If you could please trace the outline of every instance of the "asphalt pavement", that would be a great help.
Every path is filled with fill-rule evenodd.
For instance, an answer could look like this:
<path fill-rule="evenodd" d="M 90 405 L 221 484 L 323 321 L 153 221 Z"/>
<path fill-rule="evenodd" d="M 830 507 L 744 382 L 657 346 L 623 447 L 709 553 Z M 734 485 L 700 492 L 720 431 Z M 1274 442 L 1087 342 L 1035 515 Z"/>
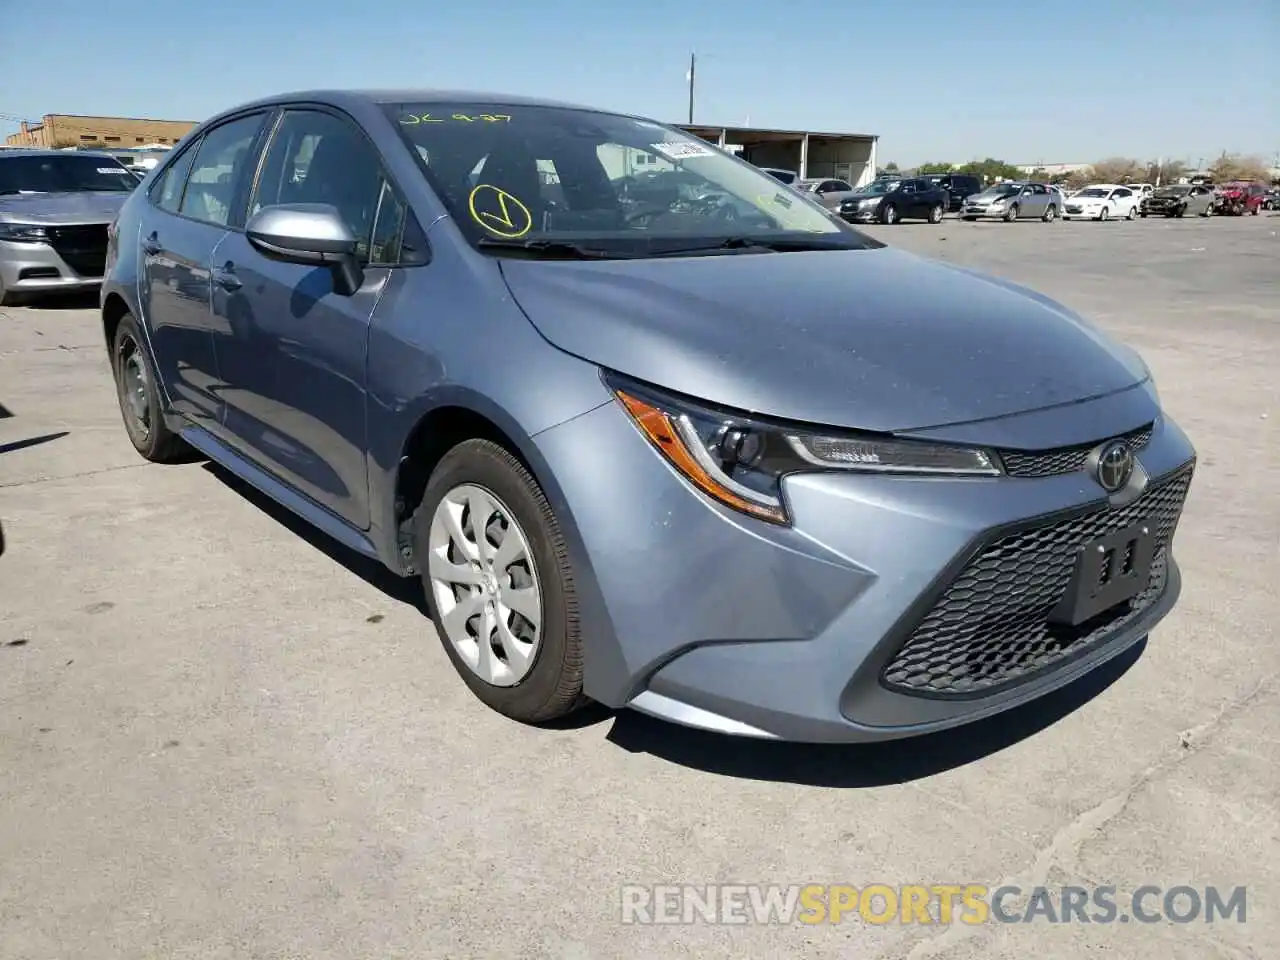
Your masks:
<path fill-rule="evenodd" d="M 93 300 L 0 310 L 0 511 L 9 550 L 0 560 L 0 958 L 65 958 L 625 958 L 723 957 L 922 958 L 1122 957 L 1131 960 L 1275 957 L 1280 937 L 1280 311 L 1280 215 L 1237 219 L 1050 224 L 904 224 L 870 231 L 905 248 L 998 273 L 1057 297 L 1144 352 L 1168 409 L 1197 443 L 1201 462 L 1174 546 L 1185 576 L 1180 606 L 1135 653 L 1053 697 L 991 721 L 923 739 L 869 747 L 811 747 L 727 739 L 593 708 L 562 729 L 525 729 L 484 708 L 459 680 L 418 607 L 416 590 L 327 541 L 207 463 L 149 466 L 130 447 L 121 424 Z M 901 924 L 623 924 L 624 885 L 711 884 L 1074 885 L 1247 888 L 1246 922 Z"/>

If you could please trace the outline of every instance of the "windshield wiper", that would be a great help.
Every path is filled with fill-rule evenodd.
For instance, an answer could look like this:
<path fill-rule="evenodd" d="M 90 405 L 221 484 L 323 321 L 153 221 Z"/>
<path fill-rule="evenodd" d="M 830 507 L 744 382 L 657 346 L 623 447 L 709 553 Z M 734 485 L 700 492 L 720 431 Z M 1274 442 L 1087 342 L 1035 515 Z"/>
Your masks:
<path fill-rule="evenodd" d="M 576 260 L 623 259 L 628 255 L 587 247 L 566 241 L 539 239 L 519 240 L 484 237 L 477 241 L 477 247 L 486 250 L 500 250 L 525 255 L 532 258 Z"/>
<path fill-rule="evenodd" d="M 857 248 L 842 242 L 838 243 L 812 238 L 777 238 L 738 236 L 731 236 L 726 238 L 684 247 L 661 249 L 650 253 L 654 257 L 677 256 L 702 253 L 713 253 L 736 250 L 762 252 L 789 252 L 819 250 L 844 250 Z"/>

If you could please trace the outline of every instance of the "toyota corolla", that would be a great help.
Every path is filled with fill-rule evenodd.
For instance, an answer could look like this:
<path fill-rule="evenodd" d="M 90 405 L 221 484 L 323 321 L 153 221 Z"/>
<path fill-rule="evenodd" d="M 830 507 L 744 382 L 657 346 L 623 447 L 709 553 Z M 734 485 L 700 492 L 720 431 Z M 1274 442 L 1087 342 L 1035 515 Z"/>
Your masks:
<path fill-rule="evenodd" d="M 756 168 L 668 125 L 600 111 L 493 94 L 309 92 L 260 100 L 205 121 L 126 204 L 111 234 L 101 316 L 125 427 L 141 456 L 162 462 L 200 451 L 351 549 L 423 583 L 434 628 L 458 673 L 484 703 L 522 722 L 550 721 L 590 699 L 725 733 L 810 741 L 868 741 L 933 731 L 992 714 L 1064 685 L 1142 639 L 1173 607 L 1181 586 L 1171 547 L 1196 460 L 1191 442 L 1165 413 L 1143 360 L 1069 309 L 1017 284 L 894 250 L 839 222 Z"/>

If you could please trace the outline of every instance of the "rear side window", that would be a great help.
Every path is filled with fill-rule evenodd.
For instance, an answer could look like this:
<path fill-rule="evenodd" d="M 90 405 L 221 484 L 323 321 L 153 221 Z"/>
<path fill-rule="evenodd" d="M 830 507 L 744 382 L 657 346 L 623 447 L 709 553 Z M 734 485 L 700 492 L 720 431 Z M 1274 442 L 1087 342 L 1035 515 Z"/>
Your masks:
<path fill-rule="evenodd" d="M 190 169 L 196 153 L 196 147 L 187 150 L 171 164 L 166 169 L 152 189 L 151 198 L 160 209 L 177 214 Z"/>
<path fill-rule="evenodd" d="M 265 119 L 262 113 L 230 121 L 208 132 L 198 147 L 179 210 L 184 216 L 222 226 L 231 224 L 237 189 L 254 157 L 253 147 Z"/>

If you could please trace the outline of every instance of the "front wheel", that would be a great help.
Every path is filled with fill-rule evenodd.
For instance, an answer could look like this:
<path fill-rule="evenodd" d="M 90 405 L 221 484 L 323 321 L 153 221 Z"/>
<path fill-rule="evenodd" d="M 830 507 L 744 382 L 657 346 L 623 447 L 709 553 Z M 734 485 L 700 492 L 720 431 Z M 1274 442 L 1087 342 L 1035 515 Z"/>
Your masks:
<path fill-rule="evenodd" d="M 892 204 L 887 204 L 882 214 L 882 219 L 885 224 L 893 224 L 897 223 L 899 218 L 897 213 L 896 206 Z"/>
<path fill-rule="evenodd" d="M 935 205 L 930 211 L 928 217 L 928 222 L 932 224 L 937 224 L 942 221 L 944 212 L 941 205 Z"/>
<path fill-rule="evenodd" d="M 1056 205 L 1051 204 L 1047 207 L 1042 219 L 1043 221 L 1047 223 L 1053 222 L 1057 216 L 1057 210 Z"/>
<path fill-rule="evenodd" d="M 1108 207 L 1104 207 L 1098 217 L 1099 221 L 1105 221 L 1109 220 L 1110 212 Z"/>
<path fill-rule="evenodd" d="M 566 715 L 582 704 L 583 656 L 576 591 L 565 542 L 555 514 L 539 485 L 519 460 L 504 448 L 488 440 L 471 439 L 449 450 L 434 471 L 413 521 L 415 555 L 428 598 L 430 615 L 451 662 L 475 695 L 493 709 L 521 722 L 540 723 Z"/>
<path fill-rule="evenodd" d="M 1126 219 L 1131 221 L 1137 218 L 1137 207 L 1130 207 L 1126 215 Z"/>
<path fill-rule="evenodd" d="M 1004 216 L 1005 222 L 1015 222 L 1018 218 L 1018 209 L 1017 205 L 1012 205 Z"/>

